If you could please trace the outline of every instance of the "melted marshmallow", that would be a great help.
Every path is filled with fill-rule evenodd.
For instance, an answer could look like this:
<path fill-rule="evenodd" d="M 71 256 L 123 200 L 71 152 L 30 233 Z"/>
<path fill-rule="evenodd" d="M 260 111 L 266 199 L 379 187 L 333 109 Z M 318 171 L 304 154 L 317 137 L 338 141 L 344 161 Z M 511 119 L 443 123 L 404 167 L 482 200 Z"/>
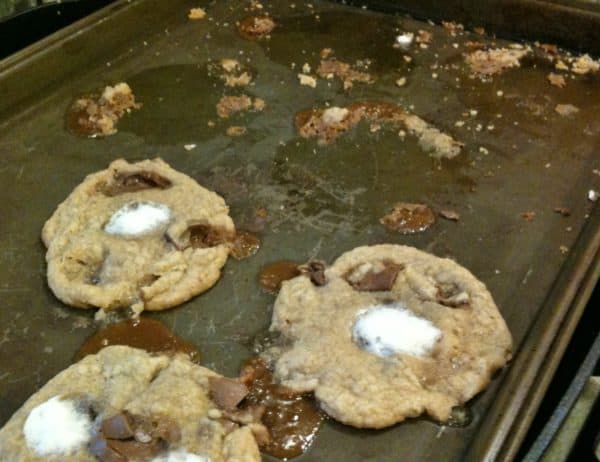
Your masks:
<path fill-rule="evenodd" d="M 205 455 L 198 455 L 190 453 L 182 449 L 175 451 L 171 451 L 168 453 L 154 458 L 151 462 L 211 462 L 211 458 Z"/>
<path fill-rule="evenodd" d="M 76 403 L 71 400 L 62 400 L 58 395 L 34 408 L 27 417 L 23 429 L 27 446 L 40 456 L 61 455 L 67 455 L 72 453 L 87 444 L 91 437 L 92 423 L 88 414 L 77 409 Z"/>
<path fill-rule="evenodd" d="M 166 205 L 149 202 L 133 202 L 125 205 L 113 214 L 104 229 L 107 233 L 121 236 L 132 237 L 144 235 L 165 227 L 171 219 L 171 211 Z"/>
<path fill-rule="evenodd" d="M 428 353 L 441 337 L 442 332 L 429 321 L 415 315 L 400 304 L 392 305 L 377 305 L 358 316 L 352 331 L 354 341 L 363 349 L 378 356 L 384 357 L 399 353 L 417 356 L 422 356 Z"/>

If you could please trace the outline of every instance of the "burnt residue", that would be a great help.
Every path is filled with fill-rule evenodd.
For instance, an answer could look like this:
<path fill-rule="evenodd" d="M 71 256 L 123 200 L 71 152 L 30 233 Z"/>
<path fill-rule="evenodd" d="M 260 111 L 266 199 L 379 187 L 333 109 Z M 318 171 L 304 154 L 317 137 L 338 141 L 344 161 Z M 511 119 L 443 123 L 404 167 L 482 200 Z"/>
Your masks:
<path fill-rule="evenodd" d="M 380 223 L 390 230 L 398 232 L 402 234 L 412 234 L 424 231 L 430 227 L 435 221 L 435 215 L 431 208 L 424 204 L 418 204 L 401 202 L 394 205 L 392 211 L 380 219 Z"/>

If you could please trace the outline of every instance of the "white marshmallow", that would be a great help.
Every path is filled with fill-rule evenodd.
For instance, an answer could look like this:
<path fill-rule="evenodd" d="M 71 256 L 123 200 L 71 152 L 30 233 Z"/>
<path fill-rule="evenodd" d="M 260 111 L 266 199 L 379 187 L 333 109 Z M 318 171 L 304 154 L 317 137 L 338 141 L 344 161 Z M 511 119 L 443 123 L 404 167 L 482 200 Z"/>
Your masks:
<path fill-rule="evenodd" d="M 67 455 L 71 454 L 88 443 L 91 436 L 92 422 L 88 414 L 77 409 L 76 403 L 71 400 L 62 400 L 58 395 L 34 408 L 27 417 L 23 429 L 27 446 L 40 456 L 61 455 Z"/>
<path fill-rule="evenodd" d="M 352 333 L 354 341 L 363 349 L 378 356 L 384 357 L 399 353 L 415 356 L 422 356 L 428 353 L 442 336 L 442 332 L 431 322 L 415 315 L 401 304 L 397 303 L 393 305 L 376 305 L 361 313 L 354 324 Z"/>
<path fill-rule="evenodd" d="M 166 205 L 149 202 L 133 202 L 127 204 L 122 207 L 112 215 L 109 221 L 105 226 L 104 230 L 110 234 L 128 237 L 133 237 L 145 235 L 166 227 L 171 218 L 171 211 Z"/>

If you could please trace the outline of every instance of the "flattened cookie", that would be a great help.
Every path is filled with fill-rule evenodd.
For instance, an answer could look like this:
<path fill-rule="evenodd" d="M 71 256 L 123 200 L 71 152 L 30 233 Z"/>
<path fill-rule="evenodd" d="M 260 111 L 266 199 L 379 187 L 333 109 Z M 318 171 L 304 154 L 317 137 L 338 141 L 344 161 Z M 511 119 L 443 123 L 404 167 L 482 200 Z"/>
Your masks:
<path fill-rule="evenodd" d="M 314 392 L 323 409 L 336 420 L 357 427 L 382 428 L 425 413 L 442 422 L 450 418 L 453 407 L 465 402 L 485 388 L 495 370 L 504 366 L 511 356 L 512 338 L 487 288 L 467 270 L 451 260 L 436 257 L 411 247 L 396 245 L 361 246 L 344 254 L 326 271 L 324 285 L 316 285 L 306 274 L 284 282 L 275 303 L 271 330 L 281 334 L 281 345 L 266 351 L 267 358 L 274 360 L 275 374 L 282 384 L 297 391 Z"/>
<path fill-rule="evenodd" d="M 123 160 L 116 160 L 105 170 L 89 175 L 57 209 L 43 227 L 42 239 L 47 247 L 48 283 L 55 295 L 66 304 L 81 308 L 100 307 L 103 311 L 132 306 L 136 310 L 162 310 L 175 306 L 212 287 L 220 276 L 220 271 L 227 259 L 235 229 L 223 198 L 201 186 L 189 177 L 172 169 L 159 158 L 131 164 Z"/>
<path fill-rule="evenodd" d="M 238 382 L 220 376 L 210 370 L 192 363 L 183 355 L 172 357 L 151 355 L 141 350 L 123 346 L 111 346 L 85 358 L 57 375 L 28 400 L 12 417 L 0 431 L 0 460 L 26 462 L 46 461 L 51 462 L 126 461 L 145 462 L 179 461 L 194 462 L 260 462 L 260 456 L 253 432 L 265 431 L 260 423 L 240 424 L 223 417 L 224 413 L 213 399 L 212 391 L 220 381 Z"/>

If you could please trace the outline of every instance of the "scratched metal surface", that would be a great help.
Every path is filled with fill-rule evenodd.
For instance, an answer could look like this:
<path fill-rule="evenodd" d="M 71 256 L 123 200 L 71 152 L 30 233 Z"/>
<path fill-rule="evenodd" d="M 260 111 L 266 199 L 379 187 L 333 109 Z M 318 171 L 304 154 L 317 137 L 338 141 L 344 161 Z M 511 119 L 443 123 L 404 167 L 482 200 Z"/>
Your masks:
<path fill-rule="evenodd" d="M 54 298 L 46 286 L 44 252 L 39 236 L 44 221 L 86 174 L 104 168 L 114 158 L 140 159 L 157 156 L 225 196 L 238 227 L 247 227 L 257 207 L 268 209 L 268 226 L 260 235 L 263 243 L 258 255 L 241 262 L 230 260 L 219 283 L 210 291 L 173 310 L 154 315 L 200 348 L 204 365 L 233 376 L 269 324 L 273 298 L 260 290 L 256 279 L 262 265 L 282 258 L 303 261 L 314 256 L 331 262 L 337 255 L 358 245 L 387 242 L 407 244 L 459 261 L 488 285 L 519 346 L 524 339 L 567 256 L 583 226 L 593 210 L 586 191 L 600 186 L 599 176 L 600 98 L 599 76 L 569 80 L 565 90 L 550 86 L 545 79 L 550 66 L 538 60 L 525 60 L 523 67 L 484 83 L 469 79 L 461 55 L 470 34 L 452 38 L 442 27 L 329 3 L 313 2 L 314 9 L 298 1 L 294 9 L 286 2 L 262 2 L 279 24 L 270 41 L 248 42 L 237 36 L 233 23 L 247 14 L 245 2 L 139 1 L 119 3 L 111 14 L 9 66 L 0 67 L 0 198 L 0 424 L 4 423 L 30 394 L 71 363 L 74 353 L 95 328 L 92 312 L 68 308 Z M 298 460 L 457 460 L 470 444 L 501 383 L 498 377 L 487 391 L 469 404 L 475 418 L 467 428 L 444 428 L 424 420 L 413 420 L 383 431 L 360 431 L 328 421 L 310 451 Z M 438 169 L 410 136 L 402 142 L 393 131 L 370 132 L 365 125 L 325 148 L 295 135 L 292 120 L 296 111 L 328 103 L 341 105 L 364 98 L 398 102 L 465 143 L 463 154 Z M 75 96 L 118 81 L 127 81 L 144 107 L 120 122 L 118 134 L 104 139 L 79 139 L 64 130 L 64 112 Z M 236 94 L 207 72 L 208 60 L 235 56 L 256 71 L 255 83 L 244 91 L 266 100 L 265 111 L 236 116 L 226 123 L 216 120 L 215 105 L 222 94 Z M 334 48 L 338 58 L 348 62 L 368 58 L 377 83 L 344 91 L 339 83 L 320 80 L 316 89 L 298 86 L 296 74 L 305 61 L 315 68 L 322 47 Z M 460 212 L 460 222 L 440 221 L 420 235 L 404 236 L 388 232 L 377 221 L 397 201 L 415 201 Z M 429 50 L 411 49 L 411 65 L 391 45 L 398 30 L 431 30 L 435 36 Z M 205 2 L 210 18 L 200 21 L 187 21 L 187 9 Z M 572 103 L 581 109 L 575 117 L 563 118 L 553 112 L 556 103 Z M 227 125 L 246 125 L 249 133 L 236 139 L 224 136 Z M 567 219 L 554 212 L 553 207 L 568 207 L 572 213 Z M 409 84 L 399 89 L 393 81 L 405 75 Z M 531 223 L 522 219 L 522 212 L 536 212 Z M 476 117 L 461 115 L 470 108 L 479 111 Z M 190 142 L 198 146 L 189 152 L 183 147 Z M 466 120 L 464 127 L 455 127 L 456 120 Z"/>

